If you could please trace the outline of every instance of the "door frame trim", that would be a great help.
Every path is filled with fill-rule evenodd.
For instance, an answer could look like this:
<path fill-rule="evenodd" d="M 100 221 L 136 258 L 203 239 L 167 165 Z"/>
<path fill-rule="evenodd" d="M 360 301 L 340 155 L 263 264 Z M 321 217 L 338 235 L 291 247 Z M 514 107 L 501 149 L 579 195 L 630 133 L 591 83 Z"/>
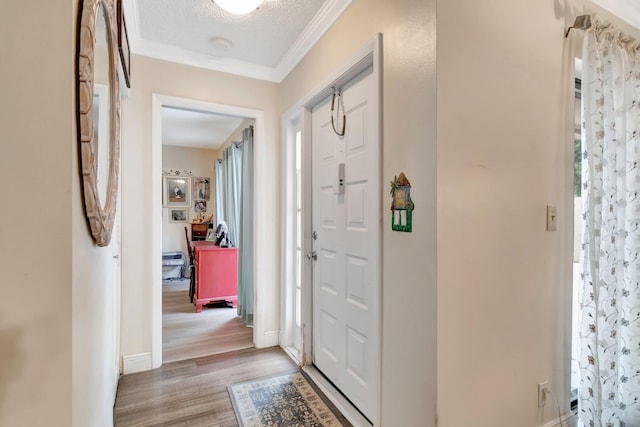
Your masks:
<path fill-rule="evenodd" d="M 151 354 L 152 368 L 160 367 L 162 363 L 162 270 L 161 260 L 162 244 L 161 240 L 162 232 L 162 106 L 179 107 L 219 114 L 231 115 L 255 120 L 254 146 L 254 160 L 262 156 L 265 148 L 265 114 L 262 110 L 152 93 L 152 160 L 151 164 L 152 184 L 152 196 L 151 217 L 151 247 L 153 258 L 152 279 L 153 283 L 151 309 L 152 334 L 151 339 L 152 349 Z M 268 266 L 265 257 L 259 257 L 255 254 L 263 250 L 263 246 L 266 241 L 267 228 L 260 226 L 258 213 L 265 210 L 264 204 L 267 198 L 257 196 L 254 199 L 253 225 L 255 238 L 254 245 L 254 276 L 256 280 L 254 284 L 254 314 L 253 343 L 258 348 L 277 345 L 277 337 L 273 337 L 273 331 L 265 331 L 265 316 L 268 310 L 264 307 L 265 295 L 265 287 L 260 278 L 267 276 L 265 272 Z M 254 184 L 265 180 L 264 175 L 265 169 L 255 162 Z"/>
<path fill-rule="evenodd" d="M 281 226 L 282 233 L 281 246 L 281 261 L 282 281 L 281 290 L 280 345 L 299 366 L 304 365 L 302 350 L 294 348 L 295 318 L 295 293 L 291 292 L 295 288 L 296 274 L 296 264 L 294 260 L 296 255 L 297 237 L 297 231 L 295 226 L 297 218 L 297 196 L 296 192 L 297 182 L 295 174 L 296 156 L 295 148 L 297 131 L 304 133 L 301 114 L 298 112 L 282 120 L 283 140 L 281 156 L 283 164 L 281 180 L 283 187 Z M 307 227 L 303 224 L 302 231 L 301 253 L 305 253 L 305 248 L 307 244 L 304 239 Z M 300 170 L 305 171 L 306 166 L 303 162 Z M 302 212 L 306 212 L 306 206 L 302 205 Z M 303 285 L 306 281 L 304 275 L 301 280 Z M 301 306 L 301 313 L 306 312 Z M 304 154 L 301 159 L 304 163 Z M 304 330 L 304 325 L 300 328 Z"/>
<path fill-rule="evenodd" d="M 287 159 L 291 148 L 287 138 L 287 130 L 292 122 L 301 119 L 303 155 L 303 186 L 305 196 L 303 202 L 303 253 L 308 251 L 311 246 L 310 236 L 311 232 L 311 177 L 310 173 L 311 159 L 310 151 L 311 135 L 311 111 L 314 106 L 333 93 L 333 87 L 340 87 L 367 69 L 372 67 L 372 74 L 376 84 L 377 91 L 374 95 L 378 110 L 378 121 L 377 136 L 380 152 L 380 162 L 378 166 L 382 171 L 383 151 L 382 110 L 382 33 L 378 34 L 332 72 L 283 114 L 282 119 L 282 158 Z M 313 359 L 312 336 L 313 323 L 310 263 L 303 261 L 302 311 L 303 327 L 303 345 L 302 364 L 311 364 Z M 377 413 L 371 414 L 373 426 L 379 426 L 381 415 L 382 380 L 382 308 L 383 304 L 382 279 L 383 254 L 382 247 L 382 233 L 380 233 L 379 270 L 379 277 L 377 293 L 378 299 L 377 328 L 377 351 L 379 356 L 376 369 L 377 377 Z M 283 278 L 288 277 L 286 258 L 289 251 L 287 239 L 283 239 L 281 248 L 283 273 Z M 284 300 L 281 306 L 281 319 L 287 319 L 285 311 L 287 306 Z M 282 171 L 283 182 L 287 183 L 287 166 Z M 282 206 L 284 213 L 287 208 L 287 197 L 283 197 Z M 287 224 L 283 217 L 283 233 L 292 223 Z M 287 284 L 283 279 L 282 289 L 284 297 Z M 282 331 L 285 335 L 288 325 L 283 322 Z M 379 208 L 382 219 L 382 202 Z M 383 224 L 377 224 L 381 229 Z"/>

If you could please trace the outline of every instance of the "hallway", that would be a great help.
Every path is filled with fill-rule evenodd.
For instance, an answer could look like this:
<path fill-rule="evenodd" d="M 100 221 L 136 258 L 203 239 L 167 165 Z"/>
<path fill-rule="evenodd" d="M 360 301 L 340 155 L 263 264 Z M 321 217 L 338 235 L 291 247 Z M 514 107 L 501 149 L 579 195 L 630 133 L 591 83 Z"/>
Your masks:
<path fill-rule="evenodd" d="M 114 410 L 114 427 L 132 426 L 178 425 L 185 426 L 238 426 L 227 390 L 228 385 L 252 379 L 264 378 L 296 372 L 298 368 L 280 347 L 274 347 L 265 350 L 246 349 L 233 352 L 165 364 L 159 369 L 124 376 L 120 379 Z"/>

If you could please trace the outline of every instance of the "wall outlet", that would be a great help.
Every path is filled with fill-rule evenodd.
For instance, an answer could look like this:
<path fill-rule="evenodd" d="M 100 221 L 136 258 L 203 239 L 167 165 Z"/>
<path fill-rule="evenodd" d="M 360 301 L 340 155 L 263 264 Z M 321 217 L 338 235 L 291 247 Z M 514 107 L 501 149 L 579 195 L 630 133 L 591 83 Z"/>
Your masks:
<path fill-rule="evenodd" d="M 548 387 L 548 383 L 549 382 L 545 381 L 538 384 L 538 407 L 542 407 L 545 406 L 546 402 L 546 396 Z"/>

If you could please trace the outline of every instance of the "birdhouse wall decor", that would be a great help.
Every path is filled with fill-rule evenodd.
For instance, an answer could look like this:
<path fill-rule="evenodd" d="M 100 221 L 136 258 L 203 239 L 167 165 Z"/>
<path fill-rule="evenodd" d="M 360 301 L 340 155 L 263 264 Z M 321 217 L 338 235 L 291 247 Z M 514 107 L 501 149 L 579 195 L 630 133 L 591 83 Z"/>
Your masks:
<path fill-rule="evenodd" d="M 391 207 L 392 215 L 392 230 L 404 232 L 412 232 L 412 212 L 414 208 L 414 204 L 410 197 L 411 184 L 403 172 L 399 176 L 395 176 L 393 181 L 390 182 L 391 191 L 390 192 L 392 199 Z"/>

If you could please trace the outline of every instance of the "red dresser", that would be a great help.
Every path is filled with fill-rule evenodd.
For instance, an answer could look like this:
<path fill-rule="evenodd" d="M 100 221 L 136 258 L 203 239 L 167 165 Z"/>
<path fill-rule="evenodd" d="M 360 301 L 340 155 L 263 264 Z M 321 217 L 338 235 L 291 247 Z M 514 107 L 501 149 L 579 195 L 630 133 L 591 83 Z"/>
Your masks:
<path fill-rule="evenodd" d="M 196 312 L 202 312 L 202 305 L 215 301 L 228 301 L 232 303 L 235 308 L 237 305 L 237 248 L 223 248 L 216 246 L 213 242 L 203 241 L 196 241 L 192 243 L 195 253 L 195 275 L 196 279 L 195 288 L 195 298 Z"/>

